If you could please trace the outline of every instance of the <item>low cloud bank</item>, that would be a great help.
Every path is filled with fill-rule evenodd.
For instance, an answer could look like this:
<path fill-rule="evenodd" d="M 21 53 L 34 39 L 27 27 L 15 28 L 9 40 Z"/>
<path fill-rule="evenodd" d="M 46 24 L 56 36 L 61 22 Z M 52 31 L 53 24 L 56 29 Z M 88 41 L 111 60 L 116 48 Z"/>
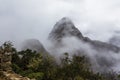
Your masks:
<path fill-rule="evenodd" d="M 75 37 L 65 37 L 67 38 L 63 38 L 62 41 L 63 42 L 57 43 L 53 43 L 49 42 L 47 49 L 52 55 L 56 57 L 56 59 L 60 59 L 60 57 L 62 57 L 65 52 L 68 52 L 70 56 L 74 55 L 75 54 L 85 56 L 89 59 L 91 64 L 93 65 L 91 66 L 94 71 L 96 72 L 100 71 L 98 72 L 105 72 L 113 70 L 113 71 L 118 72 L 120 71 L 119 67 L 120 65 L 120 53 L 116 53 L 111 51 L 98 51 L 94 49 L 91 45 L 82 41 L 81 41 Z"/>

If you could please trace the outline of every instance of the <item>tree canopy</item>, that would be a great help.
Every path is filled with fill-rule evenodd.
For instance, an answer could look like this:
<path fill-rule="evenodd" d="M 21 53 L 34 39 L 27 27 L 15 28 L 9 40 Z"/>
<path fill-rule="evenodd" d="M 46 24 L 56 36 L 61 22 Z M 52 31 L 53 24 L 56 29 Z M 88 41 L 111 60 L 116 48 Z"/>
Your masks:
<path fill-rule="evenodd" d="M 37 80 L 109 80 L 115 80 L 117 75 L 118 74 L 113 73 L 113 75 L 111 72 L 107 74 L 109 75 L 107 77 L 106 74 L 102 74 L 93 72 L 90 67 L 91 67 L 91 65 L 88 60 L 85 56 L 76 55 L 74 54 L 73 56 L 69 56 L 69 53 L 65 53 L 64 52 L 63 57 L 60 58 L 60 63 L 58 64 L 53 56 L 46 54 L 46 56 L 42 56 L 43 53 L 30 50 L 29 49 L 21 51 L 17 51 L 12 45 L 12 44 L 8 42 L 7 44 L 7 42 L 0 46 L 0 54 L 2 54 L 6 52 L 10 52 L 14 53 L 12 55 L 11 66 L 14 72 L 23 76 L 25 76 L 33 79 L 33 78 Z"/>

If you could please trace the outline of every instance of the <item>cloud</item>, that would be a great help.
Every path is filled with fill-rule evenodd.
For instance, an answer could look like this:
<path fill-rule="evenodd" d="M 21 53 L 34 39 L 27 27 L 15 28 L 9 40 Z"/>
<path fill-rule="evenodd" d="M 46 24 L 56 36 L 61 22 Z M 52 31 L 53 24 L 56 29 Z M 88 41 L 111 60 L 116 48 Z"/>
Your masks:
<path fill-rule="evenodd" d="M 58 43 L 54 42 L 56 43 L 52 42 L 52 43 L 48 41 L 47 51 L 49 51 L 51 55 L 52 55 L 57 59 L 55 60 L 59 63 L 61 58 L 63 57 L 63 54 L 67 52 L 68 54 L 69 52 L 70 59 L 75 53 L 76 55 L 85 56 L 87 59 L 87 61 L 88 59 L 91 65 L 92 70 L 96 72 L 100 72 L 105 73 L 112 70 L 116 72 L 119 72 L 120 70 L 119 65 L 120 67 L 120 54 L 109 50 L 104 50 L 102 49 L 98 51 L 97 49 L 93 48 L 93 46 L 88 43 L 84 42 L 79 39 L 75 37 L 65 37 L 63 38 L 62 38 L 61 42 L 56 42 Z"/>
<path fill-rule="evenodd" d="M 73 20 L 73 23 L 74 21 L 76 27 L 86 36 L 91 37 L 89 38 L 103 41 L 106 41 L 115 34 L 114 31 L 120 31 L 120 0 L 0 0 L 0 43 L 2 43 L 9 40 L 16 44 L 14 45 L 19 45 L 19 43 L 27 39 L 34 38 L 38 39 L 43 43 L 46 45 L 48 45 L 46 42 L 46 37 L 47 39 L 48 35 L 56 22 L 63 17 L 66 16 Z M 118 60 L 116 66 L 115 65 L 116 70 L 119 69 L 119 55 L 115 54 L 111 56 L 109 55 L 108 57 Z M 72 40 L 75 42 L 71 47 L 76 45 L 77 44 L 75 39 Z M 64 49 L 69 50 L 69 48 L 63 48 L 60 50 Z M 75 50 L 79 48 L 74 46 Z M 92 54 L 88 55 L 91 56 L 91 55 Z M 70 43 L 65 43 L 68 44 Z"/>
<path fill-rule="evenodd" d="M 106 41 L 113 35 L 115 30 L 120 30 L 120 10 L 119 12 L 120 7 L 120 5 L 119 7 L 120 1 L 118 0 L 74 0 L 19 0 L 21 1 L 15 0 L 9 0 L 11 1 L 5 0 L 0 0 L 0 37 L 1 35 L 0 41 L 3 42 L 9 40 L 10 40 L 17 43 L 26 39 L 32 38 L 36 38 L 43 42 L 43 44 L 45 40 L 50 32 L 52 28 L 56 22 L 57 21 L 63 17 L 66 16 L 71 18 L 75 24 L 84 35 L 90 37 L 90 38 L 99 40 Z"/>

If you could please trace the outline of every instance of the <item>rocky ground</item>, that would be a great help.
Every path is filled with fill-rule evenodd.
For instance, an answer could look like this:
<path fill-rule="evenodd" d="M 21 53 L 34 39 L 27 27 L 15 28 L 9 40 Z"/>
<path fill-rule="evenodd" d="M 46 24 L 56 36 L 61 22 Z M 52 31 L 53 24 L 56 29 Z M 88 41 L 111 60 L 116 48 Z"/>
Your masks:
<path fill-rule="evenodd" d="M 30 79 L 26 77 L 23 77 L 17 74 L 12 71 L 6 71 L 8 72 L 2 71 L 0 71 L 0 80 L 33 80 L 35 79 Z"/>

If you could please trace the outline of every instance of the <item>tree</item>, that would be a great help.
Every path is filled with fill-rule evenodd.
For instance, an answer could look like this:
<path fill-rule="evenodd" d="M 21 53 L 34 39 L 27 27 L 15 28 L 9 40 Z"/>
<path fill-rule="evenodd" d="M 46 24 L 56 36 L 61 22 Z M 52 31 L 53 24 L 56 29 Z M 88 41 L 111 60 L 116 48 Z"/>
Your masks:
<path fill-rule="evenodd" d="M 97 74 L 96 74 L 90 70 L 90 63 L 88 62 L 86 57 L 82 56 L 82 57 L 77 55 L 73 55 L 72 58 L 70 58 L 68 53 L 65 53 L 64 55 L 65 57 L 61 59 L 61 65 L 63 66 L 59 67 L 58 72 L 59 73 L 58 78 L 62 80 L 103 80 L 101 75 Z"/>

